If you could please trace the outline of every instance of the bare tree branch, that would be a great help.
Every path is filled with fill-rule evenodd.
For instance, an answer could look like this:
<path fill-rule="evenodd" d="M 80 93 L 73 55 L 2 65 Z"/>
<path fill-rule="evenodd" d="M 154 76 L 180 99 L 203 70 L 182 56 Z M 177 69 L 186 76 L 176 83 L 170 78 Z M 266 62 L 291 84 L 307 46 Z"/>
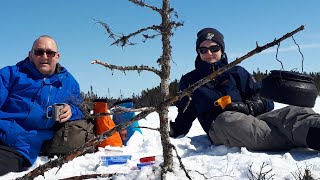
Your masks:
<path fill-rule="evenodd" d="M 123 35 L 117 40 L 113 43 L 110 45 L 115 45 L 113 44 L 119 45 L 119 42 L 122 47 L 128 45 L 126 44 L 131 45 L 135 45 L 130 43 L 128 44 L 130 38 L 135 36 L 145 31 L 152 30 L 159 31 L 161 27 L 159 26 L 154 25 L 152 26 L 148 26 L 150 27 L 143 28 L 126 36 Z"/>
<path fill-rule="evenodd" d="M 137 43 L 133 43 L 129 41 L 130 38 L 135 36 L 143 32 L 150 30 L 158 31 L 159 32 L 161 28 L 162 27 L 158 26 L 155 25 L 144 28 L 141 29 L 126 36 L 124 35 L 116 35 L 110 28 L 108 24 L 102 21 L 92 18 L 94 20 L 99 24 L 104 27 L 104 28 L 107 32 L 108 33 L 110 38 L 111 38 L 116 42 L 114 42 L 110 45 L 115 45 L 113 44 L 119 45 L 119 43 L 121 47 L 123 47 L 129 45 L 134 45 Z"/>
<path fill-rule="evenodd" d="M 160 33 L 158 34 L 150 35 L 146 34 L 142 34 L 142 35 L 145 39 L 141 41 L 145 43 L 148 39 L 152 39 L 156 37 L 162 35 Z"/>
<path fill-rule="evenodd" d="M 138 66 L 118 66 L 106 63 L 98 60 L 95 60 L 90 63 L 92 64 L 99 64 L 106 67 L 107 68 L 112 69 L 110 70 L 116 69 L 124 72 L 127 71 L 138 71 L 138 73 L 139 73 L 144 70 L 152 72 L 156 74 L 161 77 L 161 72 L 153 67 L 143 66 L 144 65 Z"/>
<path fill-rule="evenodd" d="M 171 21 L 170 23 L 172 27 L 176 29 L 177 28 L 184 25 L 184 23 L 183 22 L 179 22 Z"/>
<path fill-rule="evenodd" d="M 98 117 L 111 115 L 120 113 L 125 112 L 139 112 L 153 110 L 155 109 L 153 107 L 149 107 L 135 108 L 137 109 L 131 108 L 126 108 L 119 106 L 115 106 L 110 109 L 110 112 L 108 112 L 96 113 L 92 115 L 87 115 L 90 117 L 96 118 Z"/>
<path fill-rule="evenodd" d="M 161 27 L 159 26 L 154 25 L 152 26 L 148 26 L 150 27 L 143 28 L 135 32 L 128 34 L 130 35 L 124 36 L 124 35 L 119 39 L 115 41 L 115 42 L 110 45 L 112 45 L 116 44 L 117 46 L 120 42 L 122 47 L 126 45 L 129 41 L 130 38 L 135 36 L 145 31 L 152 30 L 159 31 Z M 130 43 L 129 45 L 131 45 Z"/>
<path fill-rule="evenodd" d="M 114 113 L 111 114 L 126 112 L 139 112 L 152 110 L 156 109 L 154 107 L 150 107 L 134 108 L 127 108 L 120 106 L 115 106 L 111 108 L 110 111 Z"/>
<path fill-rule="evenodd" d="M 177 149 L 176 148 L 172 143 L 171 145 L 175 152 L 179 162 L 180 166 L 184 171 L 186 175 L 188 178 L 189 179 L 191 180 L 192 179 L 188 173 L 183 163 L 182 164 L 182 160 L 178 153 Z"/>
<path fill-rule="evenodd" d="M 111 38 L 115 41 L 116 41 L 116 37 L 121 37 L 113 33 L 109 26 L 108 27 L 108 23 L 107 25 L 106 23 L 101 21 L 94 18 L 91 18 L 97 23 L 104 27 L 104 28 L 107 32 L 109 34 L 109 38 Z"/>
<path fill-rule="evenodd" d="M 155 7 L 147 4 L 145 2 L 141 0 L 128 0 L 131 2 L 142 7 L 146 7 L 151 9 L 161 14 L 161 9 Z"/>
<path fill-rule="evenodd" d="M 143 126 L 137 126 L 134 128 L 143 128 L 157 131 L 160 131 L 160 128 L 154 128 Z"/>
<path fill-rule="evenodd" d="M 75 176 L 67 178 L 59 179 L 60 180 L 81 180 L 85 179 L 100 178 L 109 178 L 113 176 L 113 175 L 117 175 L 117 173 L 112 173 L 110 174 L 95 174 L 85 175 Z"/>

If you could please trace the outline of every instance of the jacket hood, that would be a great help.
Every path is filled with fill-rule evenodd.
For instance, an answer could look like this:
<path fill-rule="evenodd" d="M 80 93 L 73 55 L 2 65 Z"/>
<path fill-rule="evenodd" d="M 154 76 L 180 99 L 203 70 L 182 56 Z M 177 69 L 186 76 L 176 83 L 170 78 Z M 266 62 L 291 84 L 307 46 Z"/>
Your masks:
<path fill-rule="evenodd" d="M 228 60 L 226 54 L 223 54 L 221 58 L 218 62 L 212 63 L 213 64 L 204 61 L 202 60 L 201 59 L 199 55 L 196 58 L 195 63 L 195 67 L 196 69 L 201 75 L 206 76 L 212 73 L 213 71 L 218 69 L 228 64 Z"/>

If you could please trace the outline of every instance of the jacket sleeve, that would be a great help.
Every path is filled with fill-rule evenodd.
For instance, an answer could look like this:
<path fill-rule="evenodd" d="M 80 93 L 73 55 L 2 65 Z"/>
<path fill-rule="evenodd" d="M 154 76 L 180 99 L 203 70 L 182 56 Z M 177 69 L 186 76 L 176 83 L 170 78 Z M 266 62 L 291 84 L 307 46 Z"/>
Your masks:
<path fill-rule="evenodd" d="M 191 100 L 189 105 L 188 102 L 189 101 L 188 97 L 183 97 L 181 100 L 176 103 L 176 107 L 178 108 L 178 114 L 175 120 L 175 121 L 170 123 L 170 127 L 172 131 L 171 134 L 172 137 L 176 137 L 182 135 L 186 135 L 189 131 L 191 127 L 193 122 L 196 118 L 196 113 L 195 115 L 194 107 L 192 102 Z M 183 76 L 180 81 L 180 88 L 179 86 L 180 92 L 188 87 L 188 83 L 186 81 L 187 78 Z M 185 110 L 186 106 L 188 108 Z"/>
<path fill-rule="evenodd" d="M 177 137 L 181 135 L 186 135 L 189 131 L 191 127 L 193 122 L 196 118 L 194 111 L 193 112 L 192 102 L 191 102 L 187 109 L 184 112 L 184 109 L 180 108 L 178 108 L 178 114 L 174 122 L 171 122 L 170 125 L 171 136 L 173 137 Z"/>
<path fill-rule="evenodd" d="M 0 70 L 0 108 L 2 107 L 8 96 L 8 91 L 9 85 L 10 73 L 11 75 L 9 68 L 10 67 L 6 67 L 1 69 Z"/>
<path fill-rule="evenodd" d="M 72 114 L 70 121 L 75 120 L 81 119 L 83 118 L 83 114 L 82 109 L 81 107 L 83 102 L 82 97 L 80 92 L 80 88 L 78 83 L 75 79 L 74 81 L 74 85 L 72 89 L 72 98 L 73 96 L 71 103 L 69 104 L 71 108 Z"/>
<path fill-rule="evenodd" d="M 259 97 L 259 92 L 261 88 L 261 85 L 257 83 L 253 77 L 248 71 L 243 68 L 239 66 L 235 66 L 238 68 L 236 74 L 232 74 L 235 79 L 237 83 L 238 89 L 240 91 L 243 102 L 250 100 L 248 101 L 250 101 L 253 99 L 258 99 L 255 97 Z M 261 112 L 268 112 L 274 109 L 274 104 L 271 100 L 263 98 L 258 98 L 262 101 L 263 105 Z"/>

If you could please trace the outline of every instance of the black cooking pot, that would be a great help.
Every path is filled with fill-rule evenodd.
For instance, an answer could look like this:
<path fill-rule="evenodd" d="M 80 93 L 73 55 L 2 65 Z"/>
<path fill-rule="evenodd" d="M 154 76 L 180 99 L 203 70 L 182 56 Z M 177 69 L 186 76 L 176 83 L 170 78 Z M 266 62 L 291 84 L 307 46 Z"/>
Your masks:
<path fill-rule="evenodd" d="M 274 101 L 281 103 L 298 106 L 309 107 L 314 107 L 317 96 L 317 89 L 314 82 L 312 77 L 308 75 L 295 72 L 276 70 L 272 70 L 270 74 L 262 80 L 262 88 L 260 94 L 261 96 Z"/>

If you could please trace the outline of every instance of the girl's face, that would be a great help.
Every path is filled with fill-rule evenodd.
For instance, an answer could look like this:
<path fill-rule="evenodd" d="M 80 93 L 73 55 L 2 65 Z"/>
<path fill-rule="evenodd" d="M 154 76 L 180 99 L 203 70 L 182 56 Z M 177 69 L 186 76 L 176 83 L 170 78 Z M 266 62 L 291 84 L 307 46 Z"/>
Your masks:
<path fill-rule="evenodd" d="M 222 55 L 221 47 L 215 42 L 214 42 L 210 40 L 206 40 L 202 42 L 199 47 L 198 52 L 200 54 L 200 58 L 204 61 L 212 64 L 220 60 Z"/>

